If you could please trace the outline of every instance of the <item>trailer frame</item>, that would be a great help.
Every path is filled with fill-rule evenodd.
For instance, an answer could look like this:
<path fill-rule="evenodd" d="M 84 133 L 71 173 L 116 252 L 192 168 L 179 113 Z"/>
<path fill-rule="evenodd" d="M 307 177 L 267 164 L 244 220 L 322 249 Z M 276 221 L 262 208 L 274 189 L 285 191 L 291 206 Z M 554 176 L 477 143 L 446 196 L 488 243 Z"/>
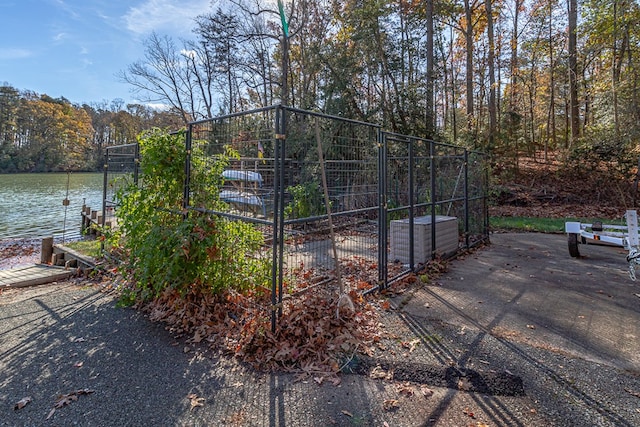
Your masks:
<path fill-rule="evenodd" d="M 629 267 L 629 274 L 631 279 L 635 282 L 636 278 L 635 270 L 636 265 L 640 265 L 640 238 L 638 234 L 638 219 L 636 210 L 627 210 L 625 214 L 626 225 L 604 224 L 598 220 L 592 223 L 584 223 L 572 221 L 565 222 L 565 231 L 568 237 L 568 248 L 571 257 L 580 258 L 579 244 L 586 244 L 593 242 L 592 244 L 602 244 L 622 247 L 630 253 L 626 256 Z"/>

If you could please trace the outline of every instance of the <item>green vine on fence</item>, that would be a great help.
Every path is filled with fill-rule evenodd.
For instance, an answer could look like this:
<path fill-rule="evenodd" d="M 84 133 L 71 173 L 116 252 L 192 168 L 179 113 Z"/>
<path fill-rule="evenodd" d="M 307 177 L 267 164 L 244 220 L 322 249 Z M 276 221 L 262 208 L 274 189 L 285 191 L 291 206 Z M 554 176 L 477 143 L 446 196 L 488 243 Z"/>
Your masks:
<path fill-rule="evenodd" d="M 124 254 L 128 274 L 133 283 L 136 298 L 147 300 L 156 298 L 169 288 L 183 294 L 191 291 L 218 294 L 228 289 L 247 290 L 268 283 L 270 272 L 268 257 L 258 256 L 265 239 L 253 225 L 194 210 L 184 211 L 183 206 L 186 155 L 185 133 L 171 134 L 155 129 L 139 136 L 141 185 L 130 183 L 121 187 L 116 196 L 118 207 L 118 231 L 110 236 L 110 245 Z M 225 205 L 218 198 L 222 182 L 222 172 L 236 154 L 229 150 L 224 154 L 206 157 L 195 148 L 192 153 L 190 181 L 192 188 L 198 189 L 190 202 L 191 206 L 218 210 Z"/>

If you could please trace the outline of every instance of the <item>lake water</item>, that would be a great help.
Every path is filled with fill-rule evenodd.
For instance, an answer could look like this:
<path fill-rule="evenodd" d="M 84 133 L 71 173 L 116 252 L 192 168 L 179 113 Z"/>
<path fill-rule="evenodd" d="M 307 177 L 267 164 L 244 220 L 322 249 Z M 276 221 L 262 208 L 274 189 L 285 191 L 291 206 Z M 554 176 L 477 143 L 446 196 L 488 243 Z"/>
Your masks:
<path fill-rule="evenodd" d="M 67 239 L 76 239 L 80 237 L 81 221 L 81 214 L 83 203 L 95 210 L 100 210 L 102 206 L 103 190 L 103 173 L 48 173 L 46 174 L 0 174 L 0 240 L 5 239 L 39 238 L 53 236 L 56 240 Z M 69 206 L 62 206 L 65 198 L 69 198 Z"/>

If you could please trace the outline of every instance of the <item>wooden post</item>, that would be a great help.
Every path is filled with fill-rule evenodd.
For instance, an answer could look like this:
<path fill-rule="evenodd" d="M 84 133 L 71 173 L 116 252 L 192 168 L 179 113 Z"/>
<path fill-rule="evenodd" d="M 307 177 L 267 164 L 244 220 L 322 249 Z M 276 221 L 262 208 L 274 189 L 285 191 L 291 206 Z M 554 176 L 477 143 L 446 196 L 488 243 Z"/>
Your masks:
<path fill-rule="evenodd" d="M 41 264 L 50 264 L 52 260 L 53 248 L 53 237 L 47 237 L 42 239 L 41 250 Z"/>

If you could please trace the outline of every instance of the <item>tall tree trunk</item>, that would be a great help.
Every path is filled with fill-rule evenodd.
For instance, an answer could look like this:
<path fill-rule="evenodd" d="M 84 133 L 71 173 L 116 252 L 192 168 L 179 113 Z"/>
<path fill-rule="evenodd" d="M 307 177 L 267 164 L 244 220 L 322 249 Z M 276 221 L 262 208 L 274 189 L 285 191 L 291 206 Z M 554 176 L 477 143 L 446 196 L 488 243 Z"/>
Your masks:
<path fill-rule="evenodd" d="M 496 87 L 495 64 L 495 46 L 493 20 L 491 0 L 485 0 L 485 5 L 487 17 L 487 33 L 489 46 L 488 55 L 488 62 L 489 84 L 490 82 L 489 93 L 488 107 L 489 117 L 488 146 L 488 151 L 491 152 L 494 148 L 497 125 Z"/>
<path fill-rule="evenodd" d="M 555 98 L 555 70 L 554 49 L 552 33 L 553 33 L 552 7 L 552 1 L 548 4 L 550 9 L 549 14 L 549 61 L 550 65 L 549 70 L 549 88 L 550 92 L 549 109 L 548 135 L 545 142 L 544 162 L 548 162 L 548 141 L 551 139 L 553 147 L 556 148 L 556 129 Z"/>
<path fill-rule="evenodd" d="M 426 138 L 431 139 L 434 135 L 434 127 L 435 122 L 434 113 L 434 63 L 435 59 L 434 50 L 434 38 L 433 15 L 433 0 L 426 0 L 426 14 L 427 36 L 426 44 L 427 54 L 426 85 L 425 120 L 426 130 L 425 128 Z"/>
<path fill-rule="evenodd" d="M 511 42 L 510 74 L 510 87 L 509 112 L 516 112 L 517 105 L 516 98 L 517 90 L 516 92 L 517 80 L 519 71 L 518 58 L 518 43 L 519 21 L 519 15 L 523 0 L 515 0 L 514 9 L 515 7 Z"/>
<path fill-rule="evenodd" d="M 518 137 L 514 135 L 515 119 L 518 114 L 519 109 L 516 101 L 519 69 L 518 58 L 519 24 L 520 9 L 524 0 L 515 0 L 514 9 L 514 16 L 512 34 L 510 46 L 511 47 L 510 70 L 509 114 L 508 139 L 514 143 L 514 160 L 515 174 L 517 175 L 519 171 Z"/>
<path fill-rule="evenodd" d="M 617 0 L 613 0 L 613 32 L 612 55 L 612 93 L 613 101 L 614 123 L 615 134 L 619 139 L 620 133 L 618 99 L 618 85 L 620 73 L 620 69 L 618 65 L 618 51 L 617 47 L 618 41 L 618 7 Z M 620 58 L 620 63 L 623 61 Z"/>
<path fill-rule="evenodd" d="M 467 125 L 467 129 L 470 133 L 473 129 L 474 119 L 474 102 L 473 67 L 473 52 L 474 48 L 473 39 L 473 27 L 471 6 L 468 0 L 464 0 L 465 15 L 466 23 L 465 37 L 466 47 L 466 105 Z"/>
<path fill-rule="evenodd" d="M 577 75 L 578 77 L 577 54 L 577 18 L 578 14 L 577 7 L 577 0 L 568 0 L 568 43 L 569 65 L 569 89 L 570 107 L 571 143 L 575 142 L 580 135 L 580 125 Z"/>

